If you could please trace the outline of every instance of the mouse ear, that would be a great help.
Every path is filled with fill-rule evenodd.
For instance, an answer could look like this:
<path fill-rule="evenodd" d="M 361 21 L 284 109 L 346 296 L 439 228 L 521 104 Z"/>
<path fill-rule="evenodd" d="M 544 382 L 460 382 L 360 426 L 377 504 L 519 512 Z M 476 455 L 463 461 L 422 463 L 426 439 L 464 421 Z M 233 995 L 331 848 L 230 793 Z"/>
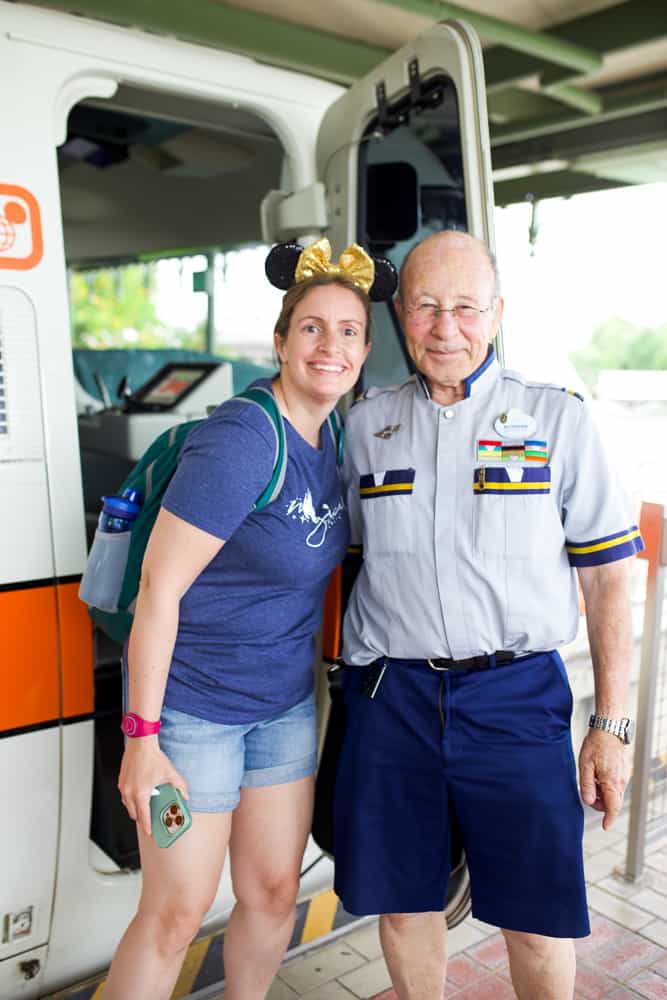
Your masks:
<path fill-rule="evenodd" d="M 266 258 L 265 267 L 266 276 L 271 284 L 284 291 L 288 289 L 295 283 L 294 279 L 296 267 L 300 256 L 304 248 L 297 243 L 281 243 L 273 247 Z"/>
<path fill-rule="evenodd" d="M 368 293 L 371 300 L 376 302 L 388 300 L 394 295 L 398 284 L 398 275 L 395 267 L 387 258 L 374 256 L 373 260 L 375 268 L 375 279 Z"/>

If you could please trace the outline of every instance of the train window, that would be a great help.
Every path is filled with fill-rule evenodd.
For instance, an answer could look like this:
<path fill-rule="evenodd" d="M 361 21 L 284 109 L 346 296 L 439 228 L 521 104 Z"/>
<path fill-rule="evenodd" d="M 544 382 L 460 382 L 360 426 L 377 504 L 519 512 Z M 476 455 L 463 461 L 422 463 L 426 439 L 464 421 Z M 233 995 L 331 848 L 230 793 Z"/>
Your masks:
<path fill-rule="evenodd" d="M 380 245 L 413 238 L 418 226 L 418 202 L 419 192 L 417 171 L 412 164 L 403 162 L 368 164 L 366 176 L 366 238 L 375 245 Z M 387 213 L 387 207 L 391 203 L 392 211 Z"/>
<path fill-rule="evenodd" d="M 122 377 L 133 392 L 138 391 L 165 364 L 178 361 L 221 360 L 231 363 L 234 392 L 242 391 L 253 379 L 273 374 L 273 326 L 280 309 L 281 294 L 264 279 L 264 263 L 268 248 L 262 244 L 102 267 L 72 269 L 70 273 L 70 303 L 74 368 L 78 381 L 88 395 L 102 400 L 102 391 L 112 405 L 121 403 L 118 391 Z"/>
<path fill-rule="evenodd" d="M 239 391 L 255 378 L 272 372 L 273 324 L 279 310 L 279 294 L 264 281 L 259 212 L 260 201 L 268 190 L 280 187 L 285 155 L 277 135 L 265 121 L 245 109 L 146 91 L 122 84 L 110 101 L 90 100 L 76 106 L 70 114 L 66 141 L 58 150 L 65 247 L 70 277 L 70 304 L 75 374 L 86 395 L 80 394 L 79 409 L 95 408 L 95 402 L 118 405 L 120 380 L 135 392 L 167 362 L 193 360 L 204 353 L 210 360 L 223 359 L 232 363 L 234 391 Z"/>
<path fill-rule="evenodd" d="M 419 109 L 388 108 L 388 121 L 398 122 L 395 126 L 381 126 L 378 117 L 370 121 L 359 148 L 359 240 L 373 252 L 387 256 L 398 269 L 412 246 L 430 234 L 445 229 L 467 230 L 463 162 L 457 94 L 450 78 L 438 76 L 424 84 Z M 365 366 L 365 381 L 370 384 L 389 384 L 403 381 L 413 369 L 392 302 L 373 306 L 373 349 Z"/>

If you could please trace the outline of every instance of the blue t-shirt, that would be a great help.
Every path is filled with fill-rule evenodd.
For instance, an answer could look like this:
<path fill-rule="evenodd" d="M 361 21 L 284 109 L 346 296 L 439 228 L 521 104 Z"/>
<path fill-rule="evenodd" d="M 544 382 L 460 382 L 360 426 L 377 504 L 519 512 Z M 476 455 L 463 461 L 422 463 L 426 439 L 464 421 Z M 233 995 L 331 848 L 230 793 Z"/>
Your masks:
<path fill-rule="evenodd" d="M 330 573 L 343 557 L 348 544 L 349 530 L 332 438 L 325 425 L 321 433 L 321 449 L 313 448 L 284 420 L 288 455 L 284 485 L 277 499 L 259 511 L 253 511 L 254 504 L 270 480 L 274 465 L 275 435 L 267 417 L 257 406 L 229 399 L 189 435 L 163 499 L 165 509 L 226 543 L 185 594 L 180 603 L 179 626 L 163 702 L 171 708 L 215 722 L 235 724 L 269 719 L 293 707 L 311 692 L 316 633 L 321 621 L 323 598 Z"/>

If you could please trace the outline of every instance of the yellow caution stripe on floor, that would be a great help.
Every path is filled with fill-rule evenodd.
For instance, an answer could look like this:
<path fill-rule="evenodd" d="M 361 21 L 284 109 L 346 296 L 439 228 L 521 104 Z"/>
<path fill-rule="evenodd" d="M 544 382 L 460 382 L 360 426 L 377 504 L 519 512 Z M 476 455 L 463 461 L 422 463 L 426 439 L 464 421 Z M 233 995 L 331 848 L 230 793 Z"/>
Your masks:
<path fill-rule="evenodd" d="M 191 994 L 219 982 L 224 979 L 223 953 L 222 946 L 224 934 L 223 930 L 194 941 L 189 948 L 171 1000 L 183 1000 Z M 359 918 L 348 914 L 343 908 L 333 890 L 327 890 L 308 900 L 298 903 L 294 930 L 287 953 L 307 943 L 313 943 L 325 937 L 335 929 L 357 921 Z M 103 1000 L 106 974 L 45 997 L 41 1000 Z"/>
<path fill-rule="evenodd" d="M 315 940 L 326 935 L 332 931 L 339 904 L 339 900 L 332 889 L 319 895 L 307 903 L 308 907 L 300 942 L 302 944 Z"/>

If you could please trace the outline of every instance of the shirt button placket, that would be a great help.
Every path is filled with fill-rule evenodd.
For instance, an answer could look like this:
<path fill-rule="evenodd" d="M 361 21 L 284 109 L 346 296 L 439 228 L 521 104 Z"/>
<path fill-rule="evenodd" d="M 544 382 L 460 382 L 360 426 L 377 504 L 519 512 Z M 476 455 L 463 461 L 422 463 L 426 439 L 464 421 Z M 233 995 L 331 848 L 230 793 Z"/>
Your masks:
<path fill-rule="evenodd" d="M 440 410 L 437 440 L 437 480 L 435 498 L 435 537 L 440 539 L 440 544 L 436 544 L 435 555 L 435 563 L 444 633 L 451 656 L 452 638 L 449 633 L 453 626 L 446 613 L 447 589 L 452 583 L 448 577 L 451 572 L 451 559 L 455 549 L 455 539 L 456 521 L 455 516 L 456 500 L 457 454 L 456 431 L 453 424 L 457 412 L 452 408 L 448 407 Z"/>

